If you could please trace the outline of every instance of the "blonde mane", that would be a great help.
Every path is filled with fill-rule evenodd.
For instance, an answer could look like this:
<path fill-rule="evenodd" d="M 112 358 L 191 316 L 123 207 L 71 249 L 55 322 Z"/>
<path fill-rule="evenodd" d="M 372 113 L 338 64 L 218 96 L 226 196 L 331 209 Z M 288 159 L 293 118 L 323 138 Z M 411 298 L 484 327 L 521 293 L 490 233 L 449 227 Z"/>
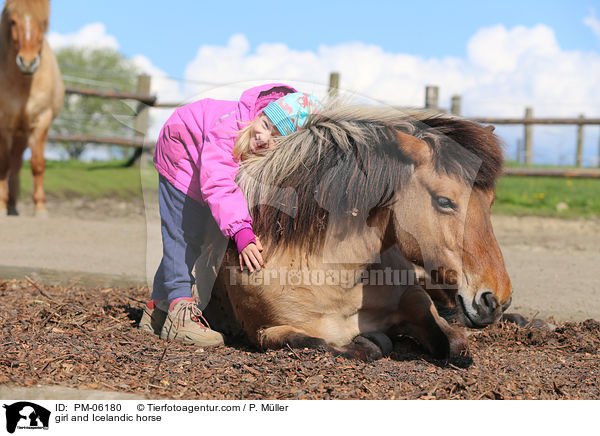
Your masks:
<path fill-rule="evenodd" d="M 242 165 L 236 181 L 245 194 L 253 217 L 255 233 L 271 242 L 285 241 L 285 244 L 299 244 L 308 251 L 318 250 L 320 234 L 329 221 L 351 216 L 367 219 L 375 208 L 388 207 L 393 195 L 412 174 L 413 164 L 398 146 L 397 130 L 424 140 L 431 147 L 435 171 L 451 174 L 480 189 L 492 189 L 501 171 L 503 160 L 499 139 L 484 127 L 463 119 L 422 111 L 402 111 L 392 108 L 343 104 L 332 102 L 310 120 L 305 128 L 293 134 L 278 139 L 278 146 L 265 157 L 248 159 Z"/>

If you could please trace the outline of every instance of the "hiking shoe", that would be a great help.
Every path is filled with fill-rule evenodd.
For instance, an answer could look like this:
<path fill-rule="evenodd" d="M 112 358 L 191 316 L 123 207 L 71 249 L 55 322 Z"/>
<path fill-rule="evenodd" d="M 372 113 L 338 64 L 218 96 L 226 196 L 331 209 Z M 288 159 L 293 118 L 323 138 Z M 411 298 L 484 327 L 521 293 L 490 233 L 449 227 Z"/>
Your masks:
<path fill-rule="evenodd" d="M 164 311 L 157 307 L 154 301 L 151 300 L 146 302 L 144 307 L 143 314 L 138 327 L 140 330 L 152 333 L 160 336 L 163 326 L 167 317 L 167 312 Z"/>
<path fill-rule="evenodd" d="M 218 345 L 223 343 L 223 335 L 211 329 L 198 306 L 193 298 L 177 299 L 172 303 L 163 326 L 161 333 L 161 338 L 167 340 L 175 339 L 184 342 L 204 346 L 211 346 Z"/>

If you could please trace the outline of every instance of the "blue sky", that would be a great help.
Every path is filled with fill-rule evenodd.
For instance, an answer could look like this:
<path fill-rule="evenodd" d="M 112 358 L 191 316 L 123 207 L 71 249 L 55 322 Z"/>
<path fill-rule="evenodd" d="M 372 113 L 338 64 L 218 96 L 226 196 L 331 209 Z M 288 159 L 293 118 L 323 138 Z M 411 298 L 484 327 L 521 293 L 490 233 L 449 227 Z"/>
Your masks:
<path fill-rule="evenodd" d="M 202 44 L 223 45 L 233 33 L 244 33 L 252 47 L 265 42 L 280 42 L 295 50 L 315 50 L 322 44 L 332 45 L 355 41 L 377 45 L 387 51 L 407 53 L 426 57 L 465 56 L 467 40 L 480 28 L 500 24 L 510 28 L 518 25 L 531 26 L 541 23 L 553 28 L 561 48 L 568 50 L 600 51 L 600 41 L 582 21 L 594 9 L 600 14 L 600 1 L 548 1 L 507 0 L 491 2 L 481 1 L 374 1 L 362 2 L 305 0 L 292 2 L 278 1 L 264 1 L 260 2 L 177 0 L 169 1 L 145 0 L 107 0 L 101 1 L 53 0 L 50 30 L 62 34 L 75 32 L 87 23 L 104 22 L 108 33 L 117 37 L 122 52 L 128 56 L 143 54 L 171 76 L 181 76 L 186 65 Z"/>

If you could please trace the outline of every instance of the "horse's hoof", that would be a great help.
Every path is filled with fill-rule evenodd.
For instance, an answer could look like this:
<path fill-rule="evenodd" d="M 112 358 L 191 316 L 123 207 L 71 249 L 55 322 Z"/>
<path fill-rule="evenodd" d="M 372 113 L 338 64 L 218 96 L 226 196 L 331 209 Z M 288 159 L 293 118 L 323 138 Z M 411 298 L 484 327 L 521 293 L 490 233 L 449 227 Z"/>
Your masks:
<path fill-rule="evenodd" d="M 8 216 L 18 216 L 19 214 L 16 208 L 11 208 L 13 207 L 9 208 L 8 207 L 6 214 Z"/>
<path fill-rule="evenodd" d="M 363 333 L 359 335 L 366 338 L 375 344 L 379 347 L 383 356 L 387 356 L 391 353 L 393 349 L 393 345 L 391 339 L 387 335 L 383 333 L 378 331 L 373 331 L 375 332 Z"/>
<path fill-rule="evenodd" d="M 35 213 L 35 217 L 38 218 L 44 219 L 48 218 L 49 215 L 47 210 L 45 209 L 41 210 L 36 210 Z"/>
<path fill-rule="evenodd" d="M 354 347 L 350 346 L 350 347 L 354 352 L 353 358 L 366 361 L 373 361 L 381 359 L 383 356 L 382 351 L 378 345 L 369 339 L 361 335 L 354 338 L 353 343 Z"/>
<path fill-rule="evenodd" d="M 469 344 L 465 334 L 464 334 L 462 330 L 454 329 L 451 336 L 448 338 L 449 342 L 449 356 L 448 356 L 450 360 L 459 359 L 463 357 L 468 356 L 469 352 L 468 353 Z"/>
<path fill-rule="evenodd" d="M 451 357 L 446 361 L 450 364 L 451 364 L 456 367 L 461 368 L 467 368 L 473 364 L 473 359 L 470 353 L 466 352 L 457 356 Z"/>

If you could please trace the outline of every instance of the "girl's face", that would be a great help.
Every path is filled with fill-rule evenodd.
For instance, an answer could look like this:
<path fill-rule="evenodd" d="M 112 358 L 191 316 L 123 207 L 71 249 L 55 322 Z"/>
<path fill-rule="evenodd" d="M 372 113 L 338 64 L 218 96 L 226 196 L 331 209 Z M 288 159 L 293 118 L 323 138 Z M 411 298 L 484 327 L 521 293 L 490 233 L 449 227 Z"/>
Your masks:
<path fill-rule="evenodd" d="M 277 129 L 267 116 L 262 113 L 255 121 L 251 127 L 251 131 L 249 148 L 252 153 L 259 154 L 275 147 L 275 142 L 273 138 L 280 135 Z"/>

